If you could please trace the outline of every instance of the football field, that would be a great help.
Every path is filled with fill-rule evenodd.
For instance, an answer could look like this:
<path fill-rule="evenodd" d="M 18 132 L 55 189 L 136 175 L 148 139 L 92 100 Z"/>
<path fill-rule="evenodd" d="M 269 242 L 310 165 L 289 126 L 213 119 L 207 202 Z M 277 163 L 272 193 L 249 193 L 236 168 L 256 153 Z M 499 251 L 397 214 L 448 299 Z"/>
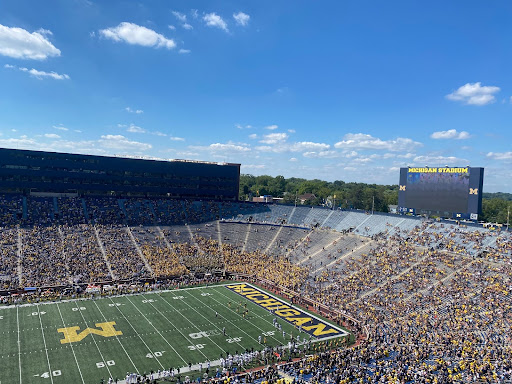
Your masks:
<path fill-rule="evenodd" d="M 182 374 L 188 372 L 189 363 L 194 371 L 201 362 L 204 369 L 208 360 L 212 367 L 218 366 L 221 355 L 240 353 L 248 349 L 261 350 L 266 346 L 287 345 L 291 338 L 316 341 L 347 336 L 346 331 L 306 312 L 256 287 L 241 282 L 227 285 L 208 286 L 90 299 L 5 307 L 0 307 L 0 384 L 45 383 L 98 383 L 111 377 L 123 380 L 128 372 L 143 373 L 180 367 Z M 272 323 L 276 321 L 283 327 L 280 332 Z"/>

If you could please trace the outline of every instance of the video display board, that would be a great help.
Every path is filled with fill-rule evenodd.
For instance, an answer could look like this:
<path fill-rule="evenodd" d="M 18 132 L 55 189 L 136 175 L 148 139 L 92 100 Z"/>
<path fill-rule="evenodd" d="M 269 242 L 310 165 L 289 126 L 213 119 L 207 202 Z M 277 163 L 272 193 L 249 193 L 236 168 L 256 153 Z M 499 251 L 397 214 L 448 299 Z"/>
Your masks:
<path fill-rule="evenodd" d="M 481 193 L 483 181 L 483 168 L 457 167 L 432 167 L 418 168 L 410 167 L 401 169 L 399 197 L 399 206 L 403 212 L 430 213 L 445 216 L 458 213 L 461 218 L 473 214 L 472 219 L 481 212 Z"/>

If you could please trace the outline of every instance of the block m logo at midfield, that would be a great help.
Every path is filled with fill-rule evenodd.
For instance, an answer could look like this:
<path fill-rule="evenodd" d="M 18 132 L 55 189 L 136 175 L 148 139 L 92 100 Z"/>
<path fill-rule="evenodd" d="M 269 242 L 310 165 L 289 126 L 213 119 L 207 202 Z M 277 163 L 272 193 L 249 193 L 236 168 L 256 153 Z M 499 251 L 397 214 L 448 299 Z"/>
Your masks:
<path fill-rule="evenodd" d="M 61 344 L 76 342 L 80 341 L 90 334 L 94 334 L 105 337 L 110 337 L 124 334 L 122 332 L 115 329 L 116 322 L 112 321 L 113 322 L 98 323 L 94 325 L 100 329 L 92 328 L 87 328 L 80 332 L 79 333 L 80 327 L 78 326 L 61 328 L 56 331 L 63 334 L 64 338 L 60 340 Z"/>

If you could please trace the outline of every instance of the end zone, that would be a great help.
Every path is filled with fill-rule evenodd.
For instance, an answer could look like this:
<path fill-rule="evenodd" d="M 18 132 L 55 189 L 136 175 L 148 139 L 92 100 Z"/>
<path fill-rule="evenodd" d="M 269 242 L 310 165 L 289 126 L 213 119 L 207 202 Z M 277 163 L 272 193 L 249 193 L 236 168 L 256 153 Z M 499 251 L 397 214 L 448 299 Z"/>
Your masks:
<path fill-rule="evenodd" d="M 237 283 L 224 286 L 228 289 L 246 298 L 257 305 L 271 312 L 282 319 L 295 326 L 300 327 L 305 332 L 319 340 L 325 340 L 338 337 L 349 336 L 348 332 L 323 320 L 316 316 L 310 314 L 295 306 L 289 304 L 282 300 L 247 283 Z"/>

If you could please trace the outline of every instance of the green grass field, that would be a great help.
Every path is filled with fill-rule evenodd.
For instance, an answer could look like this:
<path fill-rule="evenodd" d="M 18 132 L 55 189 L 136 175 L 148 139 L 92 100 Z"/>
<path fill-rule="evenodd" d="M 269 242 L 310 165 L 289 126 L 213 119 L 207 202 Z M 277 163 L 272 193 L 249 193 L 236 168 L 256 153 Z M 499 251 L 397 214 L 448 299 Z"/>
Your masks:
<path fill-rule="evenodd" d="M 109 377 L 124 379 L 127 372 L 146 372 L 186 366 L 181 372 L 187 371 L 189 363 L 196 364 L 210 360 L 213 368 L 222 354 L 240 352 L 250 349 L 261 350 L 265 346 L 258 342 L 258 335 L 270 346 L 288 344 L 291 334 L 295 339 L 300 330 L 293 323 L 307 320 L 293 320 L 289 312 L 269 309 L 255 303 L 256 298 L 243 296 L 222 285 L 102 298 L 93 300 L 78 300 L 0 308 L 0 384 L 35 383 L 97 383 Z M 311 336 L 313 340 L 340 337 L 347 334 L 339 328 L 331 333 Z M 285 337 L 272 324 L 275 316 L 286 333 Z M 304 319 L 308 314 L 304 312 L 294 317 Z M 304 323 L 300 326 L 305 329 L 313 323 Z M 320 332 L 313 326 L 309 333 Z M 302 331 L 301 339 L 310 335 Z M 265 296 L 262 290 L 259 299 Z M 242 315 L 247 307 L 247 316 Z M 322 319 L 311 319 L 316 322 Z"/>

